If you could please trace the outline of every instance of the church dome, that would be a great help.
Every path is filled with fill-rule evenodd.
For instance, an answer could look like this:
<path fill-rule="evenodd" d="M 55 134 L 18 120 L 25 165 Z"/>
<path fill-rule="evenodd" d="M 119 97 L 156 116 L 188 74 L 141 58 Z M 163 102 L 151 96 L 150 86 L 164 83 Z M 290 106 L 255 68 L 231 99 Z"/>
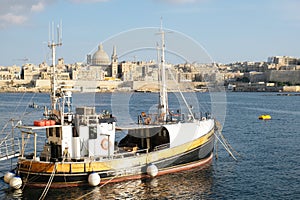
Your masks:
<path fill-rule="evenodd" d="M 93 54 L 92 61 L 92 65 L 108 65 L 110 64 L 110 60 L 108 55 L 103 49 L 103 47 L 101 43 L 98 47 L 98 50 Z"/>

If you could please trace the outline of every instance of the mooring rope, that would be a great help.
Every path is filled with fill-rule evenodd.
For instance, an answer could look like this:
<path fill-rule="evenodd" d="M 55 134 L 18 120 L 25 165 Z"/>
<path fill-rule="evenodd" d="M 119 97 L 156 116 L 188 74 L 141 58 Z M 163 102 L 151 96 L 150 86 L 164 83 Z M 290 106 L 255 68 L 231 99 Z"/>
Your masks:
<path fill-rule="evenodd" d="M 220 136 L 222 140 L 233 152 L 239 156 L 241 156 L 230 144 L 224 136 L 225 135 L 221 134 L 222 133 L 218 131 Z"/>
<path fill-rule="evenodd" d="M 25 180 L 27 180 L 26 182 L 28 183 L 33 182 L 39 178 L 39 175 L 36 175 L 32 177 L 29 179 L 28 178 L 28 176 L 31 168 L 30 166 L 27 177 Z M 42 167 L 41 171 L 46 171 L 52 166 L 48 167 L 47 166 L 43 168 Z"/>
<path fill-rule="evenodd" d="M 46 186 L 42 194 L 39 199 L 39 200 L 43 200 L 46 196 L 49 190 L 55 175 L 56 167 L 57 164 L 55 163 L 53 170 Z"/>
<path fill-rule="evenodd" d="M 229 143 L 225 138 L 221 132 L 222 128 L 222 124 L 221 126 L 220 122 L 216 121 L 215 125 L 215 129 L 214 134 L 219 142 L 222 144 L 225 149 L 230 155 L 234 160 L 238 160 L 236 158 L 231 151 L 235 152 L 236 154 L 240 156 L 232 147 Z M 217 146 L 217 143 L 214 145 Z M 217 152 L 216 155 L 217 157 Z"/>
<path fill-rule="evenodd" d="M 227 144 L 226 144 L 218 137 L 216 133 L 214 134 L 219 141 L 223 146 L 225 149 L 230 155 L 233 159 L 237 161 L 236 157 L 235 157 L 229 148 Z M 216 132 L 218 132 L 217 130 Z"/>
<path fill-rule="evenodd" d="M 30 162 L 30 164 L 29 168 L 27 172 L 27 177 L 25 178 L 26 182 L 28 182 L 29 174 L 32 166 L 33 158 Z M 22 190 L 25 188 L 26 184 L 23 184 Z"/>
<path fill-rule="evenodd" d="M 214 145 L 215 153 L 216 151 L 215 156 L 217 160 L 218 158 L 218 143 L 219 142 L 215 141 Z"/>

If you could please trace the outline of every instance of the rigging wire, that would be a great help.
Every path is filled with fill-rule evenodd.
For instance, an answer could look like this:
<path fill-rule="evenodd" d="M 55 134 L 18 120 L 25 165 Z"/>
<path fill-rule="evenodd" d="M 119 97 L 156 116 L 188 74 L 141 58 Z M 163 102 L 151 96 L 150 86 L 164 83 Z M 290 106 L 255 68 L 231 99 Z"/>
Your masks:
<path fill-rule="evenodd" d="M 195 117 L 191 109 L 186 100 L 179 87 L 179 85 L 176 81 L 174 75 L 171 71 L 169 67 L 168 66 L 168 70 L 171 75 L 173 80 L 176 84 L 178 90 L 182 99 L 184 102 L 189 112 L 192 117 L 193 121 L 195 118 Z"/>
<path fill-rule="evenodd" d="M 168 71 L 176 85 L 178 91 L 181 97 L 181 98 L 183 101 L 188 110 L 188 111 L 191 115 L 194 120 L 195 118 L 194 114 L 191 109 L 191 108 L 188 104 L 185 97 L 184 96 L 181 90 L 180 91 L 180 86 L 178 82 L 176 80 L 174 75 L 169 67 L 168 68 L 167 67 Z M 200 108 L 199 107 L 199 111 L 201 107 L 204 110 L 209 110 L 209 107 L 207 106 L 203 106 L 203 104 L 199 104 Z M 198 99 L 197 95 L 196 98 Z"/>
<path fill-rule="evenodd" d="M 20 99 L 17 104 L 17 105 L 12 113 L 16 113 L 17 110 L 20 106 L 22 102 L 23 104 L 24 95 L 25 97 L 26 92 L 25 92 Z M 10 120 L 5 123 L 7 124 L 5 124 L 0 132 L 0 133 L 4 133 L 4 131 L 7 127 L 10 121 L 15 121 L 14 117 L 13 119 L 12 117 Z M 26 115 L 34 111 L 32 111 L 28 113 L 26 113 L 26 111 L 28 107 L 29 106 L 26 106 L 24 111 L 20 118 L 19 119 L 20 122 L 24 117 Z M 10 131 L 8 134 L 7 132 L 7 135 L 1 140 L 0 145 L 8 138 L 11 133 Z M 31 102 L 34 97 L 35 95 L 35 93 L 34 93 L 31 98 L 30 100 Z M 13 126 L 12 128 L 14 128 Z"/>
<path fill-rule="evenodd" d="M 21 121 L 27 113 L 26 112 L 26 111 L 29 106 L 26 106 L 22 116 L 20 119 Z M 31 102 L 34 97 L 35 97 L 35 93 L 34 93 L 31 98 L 30 100 Z M 32 110 L 32 112 L 33 112 L 33 111 Z M 30 111 L 30 113 L 31 113 L 31 112 Z"/>

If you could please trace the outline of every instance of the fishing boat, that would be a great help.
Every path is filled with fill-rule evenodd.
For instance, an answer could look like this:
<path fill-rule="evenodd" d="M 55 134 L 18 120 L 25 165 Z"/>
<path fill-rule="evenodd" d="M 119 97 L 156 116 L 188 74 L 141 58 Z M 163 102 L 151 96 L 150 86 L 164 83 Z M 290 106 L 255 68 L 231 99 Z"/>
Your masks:
<path fill-rule="evenodd" d="M 161 36 L 160 59 L 159 63 L 161 80 L 157 113 L 137 113 L 137 124 L 118 128 L 115 116 L 108 112 L 96 113 L 95 107 L 82 106 L 72 109 L 72 88 L 56 86 L 55 71 L 55 47 L 62 43 L 48 43 L 52 51 L 52 58 L 53 74 L 51 80 L 51 108 L 44 108 L 44 120 L 35 120 L 29 125 L 18 125 L 22 138 L 20 154 L 18 158 L 15 172 L 18 177 L 13 184 L 11 180 L 13 176 L 8 174 L 5 178 L 14 188 L 27 187 L 37 187 L 58 188 L 83 185 L 95 186 L 111 182 L 118 182 L 128 180 L 146 178 L 177 172 L 208 165 L 212 162 L 215 139 L 216 120 L 208 114 L 196 118 L 189 107 L 189 113 L 183 113 L 179 110 L 175 113 L 169 112 L 166 79 L 164 30 L 161 28 L 160 32 Z M 37 149 L 37 139 L 42 131 L 47 136 L 42 149 Z M 28 137 L 34 139 L 33 151 L 28 152 L 25 148 Z M 128 133 L 120 140 L 116 142 L 116 135 L 120 130 Z"/>

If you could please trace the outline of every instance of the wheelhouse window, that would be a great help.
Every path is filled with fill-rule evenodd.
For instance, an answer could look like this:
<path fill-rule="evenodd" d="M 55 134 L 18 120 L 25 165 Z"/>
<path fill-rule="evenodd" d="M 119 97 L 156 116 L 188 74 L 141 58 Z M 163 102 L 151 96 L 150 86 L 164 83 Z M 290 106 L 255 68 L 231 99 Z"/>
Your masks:
<path fill-rule="evenodd" d="M 97 127 L 89 127 L 89 139 L 97 139 Z"/>
<path fill-rule="evenodd" d="M 56 137 L 59 138 L 61 137 L 61 127 L 57 127 L 52 129 L 56 130 L 55 131 Z"/>
<path fill-rule="evenodd" d="M 53 137 L 53 136 L 55 133 L 55 129 L 53 128 L 47 128 L 46 131 L 47 137 Z M 54 133 L 53 134 L 53 132 L 54 132 Z"/>

